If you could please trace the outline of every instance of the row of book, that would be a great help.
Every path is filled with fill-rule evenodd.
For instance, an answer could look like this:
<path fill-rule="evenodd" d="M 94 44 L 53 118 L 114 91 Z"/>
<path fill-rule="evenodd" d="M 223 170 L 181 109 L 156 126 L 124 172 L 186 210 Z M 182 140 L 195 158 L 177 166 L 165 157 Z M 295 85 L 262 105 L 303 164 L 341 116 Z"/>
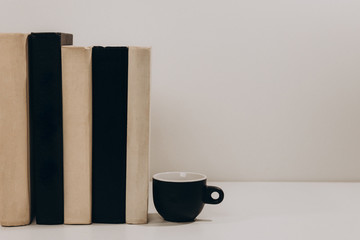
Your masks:
<path fill-rule="evenodd" d="M 149 170 L 150 74 L 150 48 L 136 47 L 72 47 L 73 38 L 72 34 L 58 33 L 0 34 L 0 217 L 1 225 L 6 226 L 27 225 L 36 217 L 37 224 L 63 224 L 118 223 L 142 224 L 147 222 Z"/>

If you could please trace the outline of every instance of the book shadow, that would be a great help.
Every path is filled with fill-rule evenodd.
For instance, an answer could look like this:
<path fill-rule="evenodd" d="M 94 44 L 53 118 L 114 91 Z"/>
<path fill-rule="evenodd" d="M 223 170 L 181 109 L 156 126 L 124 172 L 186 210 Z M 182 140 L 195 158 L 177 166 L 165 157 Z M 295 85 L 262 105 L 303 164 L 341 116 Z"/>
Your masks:
<path fill-rule="evenodd" d="M 165 220 L 157 213 L 149 213 L 148 216 L 148 224 L 143 225 L 146 226 L 176 226 L 185 225 L 197 222 L 210 222 L 213 220 L 205 219 L 196 219 L 195 221 L 191 222 L 170 222 Z"/>

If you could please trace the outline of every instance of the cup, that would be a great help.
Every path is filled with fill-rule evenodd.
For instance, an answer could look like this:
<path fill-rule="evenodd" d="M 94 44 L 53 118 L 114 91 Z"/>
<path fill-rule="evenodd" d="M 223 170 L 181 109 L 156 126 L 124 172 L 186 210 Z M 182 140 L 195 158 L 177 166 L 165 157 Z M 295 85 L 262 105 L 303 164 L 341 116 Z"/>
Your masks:
<path fill-rule="evenodd" d="M 206 185 L 207 177 L 203 174 L 188 172 L 166 172 L 153 175 L 153 199 L 155 207 L 158 212 L 165 220 L 175 222 L 190 222 L 195 220 L 202 210 L 205 204 L 218 204 L 222 202 L 224 197 L 224 192 L 218 187 Z M 214 199 L 211 194 L 215 192 L 218 192 L 218 198 Z"/>

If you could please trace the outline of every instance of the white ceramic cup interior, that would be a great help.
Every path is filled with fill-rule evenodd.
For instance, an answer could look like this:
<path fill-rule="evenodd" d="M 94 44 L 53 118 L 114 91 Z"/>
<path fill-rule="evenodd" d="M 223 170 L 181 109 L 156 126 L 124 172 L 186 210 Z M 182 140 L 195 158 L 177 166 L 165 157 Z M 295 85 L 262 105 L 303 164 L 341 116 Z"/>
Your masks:
<path fill-rule="evenodd" d="M 207 177 L 204 175 L 199 173 L 187 172 L 166 172 L 162 173 L 159 173 L 154 175 L 153 178 L 159 181 L 168 182 L 193 182 L 205 180 Z"/>

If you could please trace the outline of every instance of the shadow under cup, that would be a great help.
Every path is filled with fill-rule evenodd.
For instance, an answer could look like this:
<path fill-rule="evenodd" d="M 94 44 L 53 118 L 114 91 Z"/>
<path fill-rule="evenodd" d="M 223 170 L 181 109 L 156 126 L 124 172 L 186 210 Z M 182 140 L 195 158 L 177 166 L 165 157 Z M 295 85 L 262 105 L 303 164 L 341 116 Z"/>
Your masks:
<path fill-rule="evenodd" d="M 213 186 L 206 186 L 206 176 L 198 173 L 180 172 L 167 172 L 165 173 L 158 173 L 153 176 L 153 199 L 155 207 L 158 212 L 165 220 L 175 222 L 187 222 L 194 221 L 197 216 L 199 215 L 203 208 L 205 203 L 210 204 L 217 204 L 221 203 L 224 197 L 224 193 L 220 188 Z M 216 200 L 211 196 L 215 191 L 219 196 Z"/>

